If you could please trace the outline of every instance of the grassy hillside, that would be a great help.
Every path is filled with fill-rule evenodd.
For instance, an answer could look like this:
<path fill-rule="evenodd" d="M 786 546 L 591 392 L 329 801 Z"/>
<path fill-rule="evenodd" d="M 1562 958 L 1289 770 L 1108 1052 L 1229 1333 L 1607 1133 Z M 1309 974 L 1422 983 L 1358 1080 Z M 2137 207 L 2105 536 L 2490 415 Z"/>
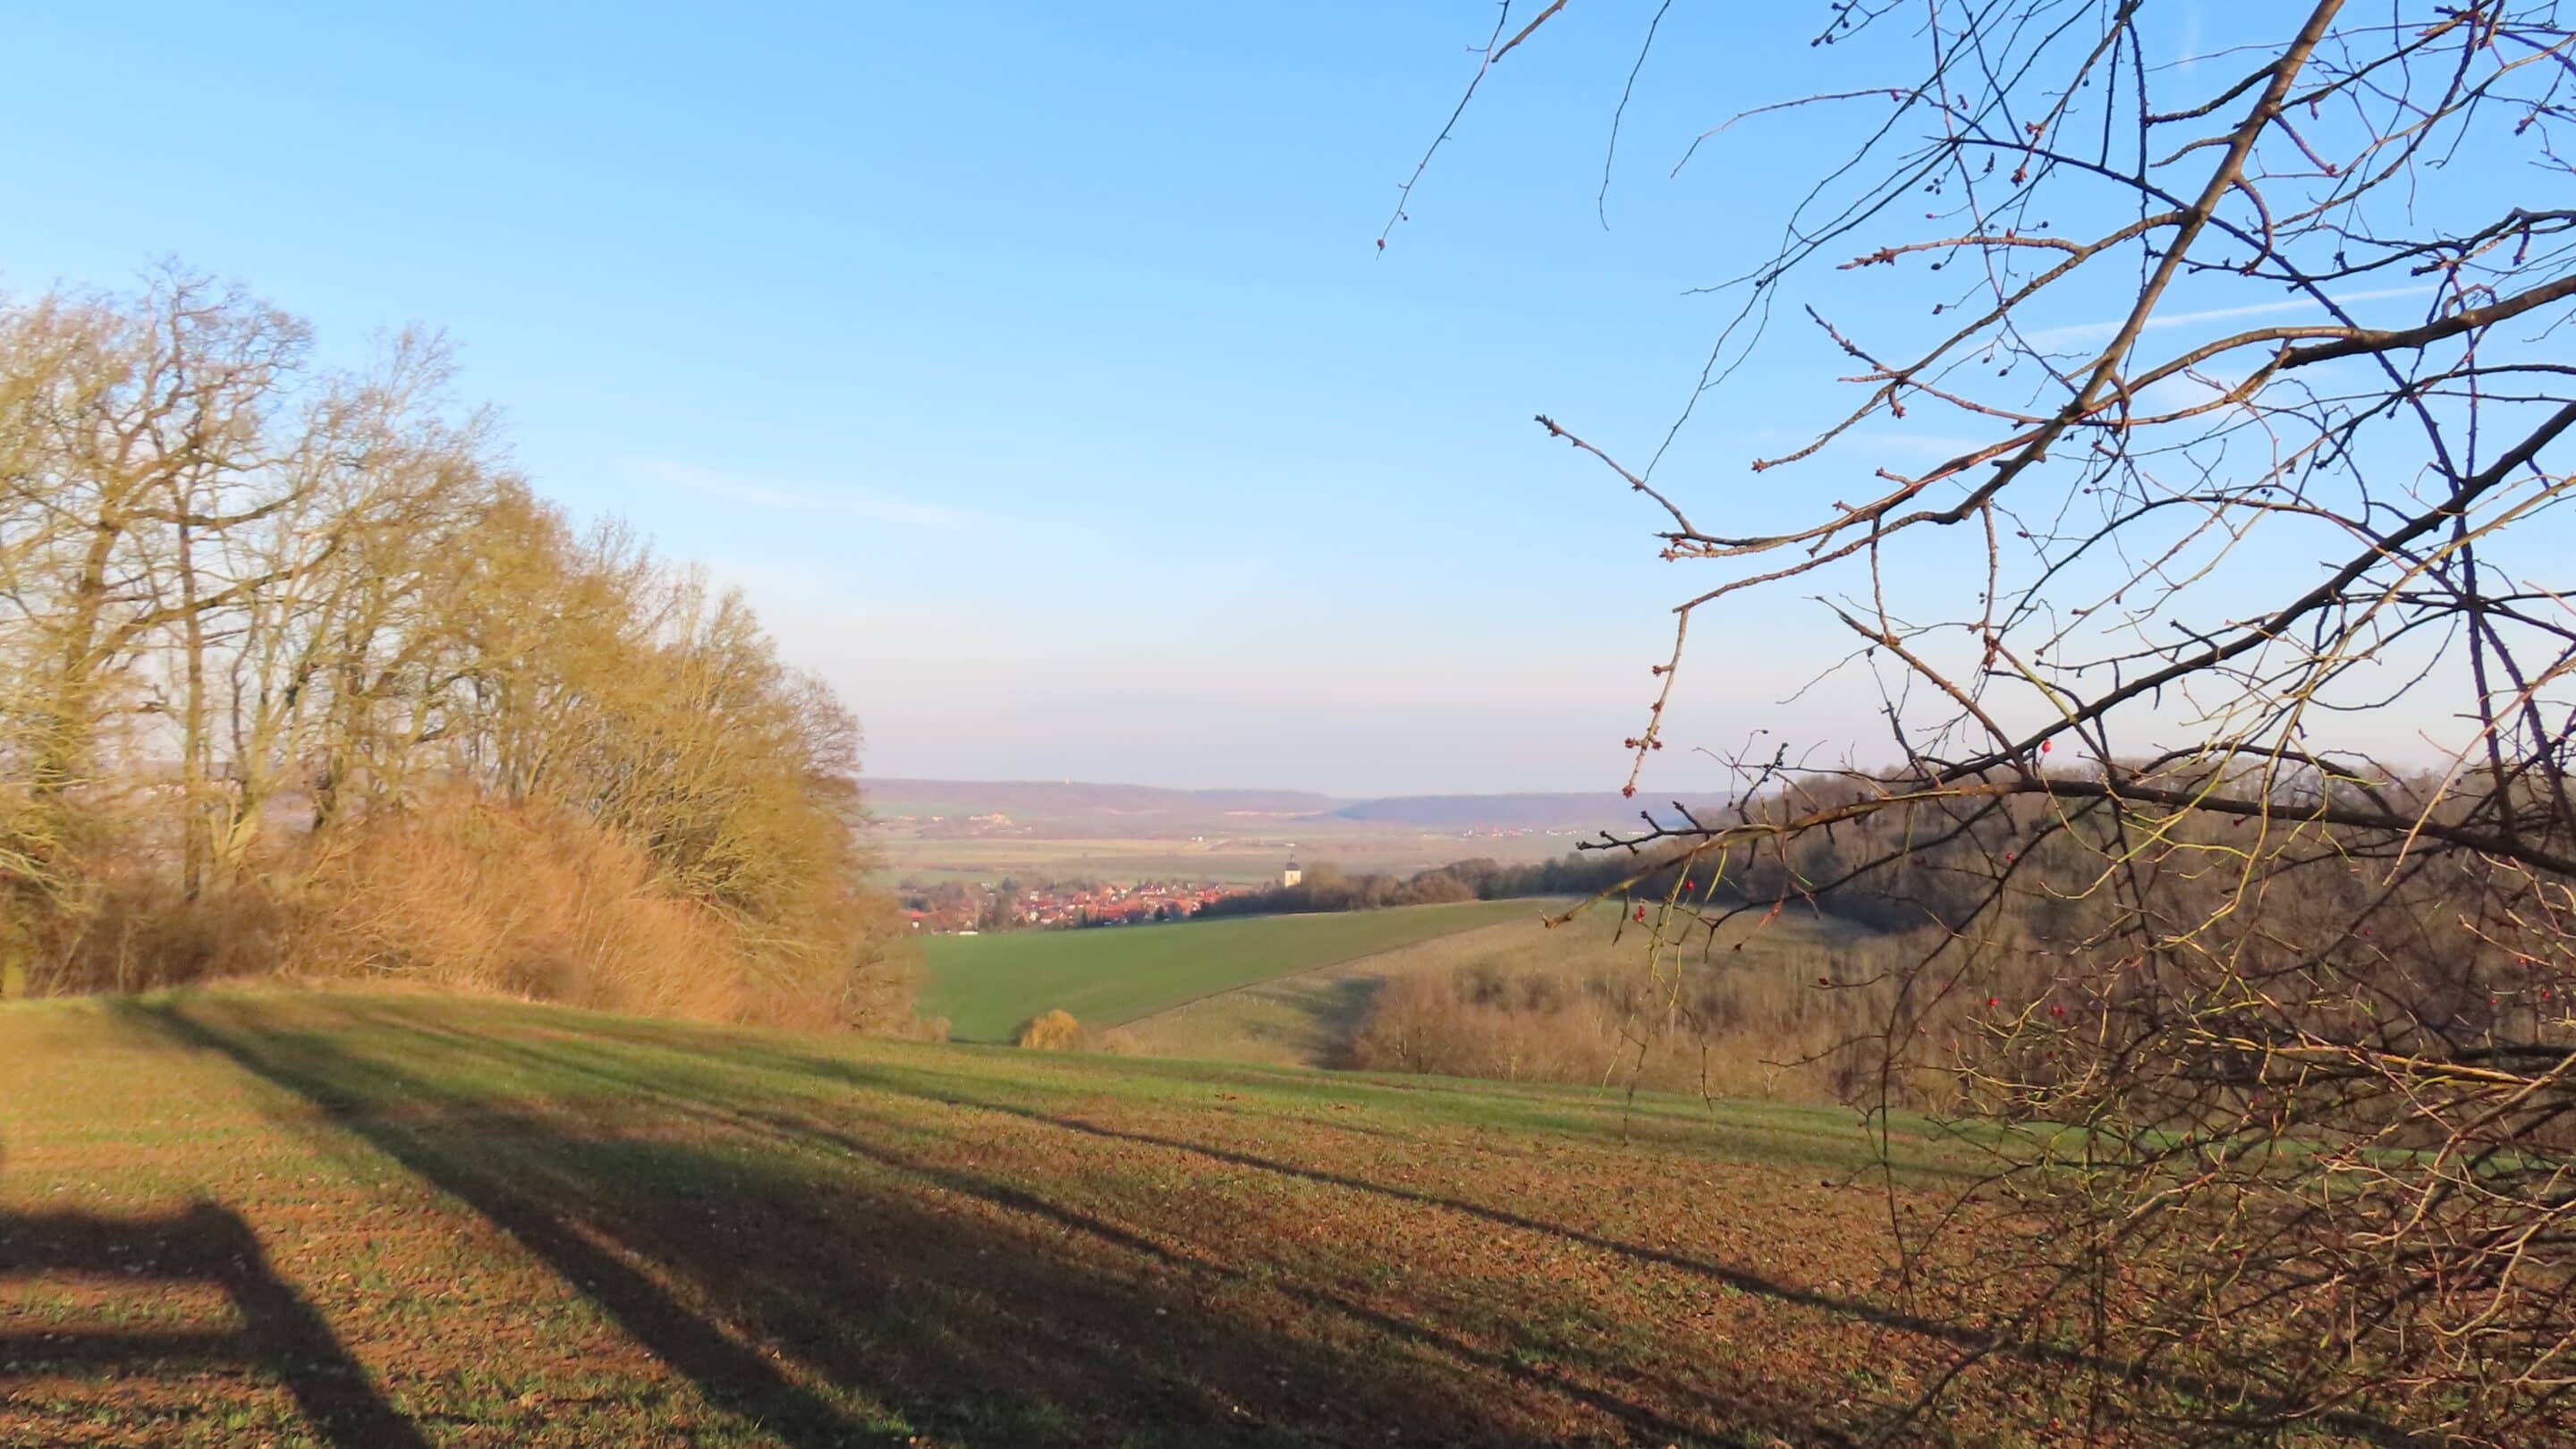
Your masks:
<path fill-rule="evenodd" d="M 1558 902 L 1533 902 L 1521 915 L 1301 973 L 1256 982 L 1149 1015 L 1130 1024 L 1129 1033 L 1141 1048 L 1157 1055 L 1280 1066 L 1332 1067 L 1344 1065 L 1351 1037 L 1386 983 L 1411 974 L 1447 972 L 1471 963 L 1494 963 L 1508 969 L 1533 964 L 1588 964 L 1610 958 L 1619 913 L 1607 909 L 1588 912 L 1564 926 L 1548 930 L 1537 922 L 1538 910 Z"/>
<path fill-rule="evenodd" d="M 1140 1049 L 1158 1055 L 1263 1064 L 1338 1067 L 1352 1064 L 1354 1040 L 1391 985 L 1474 970 L 1506 982 L 1542 974 L 1572 984 L 1595 972 L 1633 976 L 1645 968 L 1640 936 L 1619 937 L 1622 913 L 1610 908 L 1589 910 L 1550 930 L 1525 917 L 1449 934 L 1317 970 L 1259 982 L 1199 999 L 1130 1023 L 1128 1035 Z M 1722 930 L 1707 951 L 1684 958 L 1691 969 L 1758 996 L 1764 988 L 1798 996 L 1832 955 L 1850 946 L 1860 932 L 1839 922 L 1811 917 L 1782 917 L 1759 926 L 1741 920 Z M 1804 1055 L 1813 1045 L 1749 1015 L 1741 1032 L 1710 1054 L 1679 1046 L 1653 1058 L 1647 1081 L 1750 1097 L 1789 1092 L 1831 1101 L 1831 1092 L 1816 1073 L 1785 1071 L 1774 1062 Z M 1545 1074 L 1548 1062 L 1523 1060 L 1518 1075 Z M 1572 1070 L 1569 1056 L 1565 1079 L 1602 1081 L 1590 1070 Z M 1614 1078 L 1625 1081 L 1637 1062 L 1624 1057 Z"/>
<path fill-rule="evenodd" d="M 1838 1113 L 1645 1099 L 1632 1110 L 1584 1093 L 721 1031 L 490 1002 L 270 993 L 0 1007 L 0 1443 L 453 1445 L 1490 1445 L 1828 1443 L 1929 1364 L 1954 1330 L 1886 1314 L 1868 1298 L 1877 1195 L 1847 1182 L 1863 1147 Z"/>
<path fill-rule="evenodd" d="M 1261 917 L 1170 925 L 933 938 L 926 942 L 926 976 L 919 1006 L 924 1015 L 948 1017 L 955 1037 L 971 1041 L 1006 1041 L 1020 1024 L 1040 1012 L 1061 1007 L 1093 1027 L 1117 1025 L 1209 994 L 1509 919 L 1535 920 L 1541 906 L 1531 901 L 1500 901 L 1321 915 Z"/>

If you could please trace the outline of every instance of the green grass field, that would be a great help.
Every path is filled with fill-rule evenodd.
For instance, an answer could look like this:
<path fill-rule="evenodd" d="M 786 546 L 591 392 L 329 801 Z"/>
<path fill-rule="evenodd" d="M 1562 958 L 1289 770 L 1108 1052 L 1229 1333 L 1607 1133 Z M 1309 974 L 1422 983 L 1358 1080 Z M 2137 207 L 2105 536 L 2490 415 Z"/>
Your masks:
<path fill-rule="evenodd" d="M 1528 920 L 1534 933 L 1544 902 L 1516 900 L 1315 915 L 1260 917 L 1152 926 L 928 938 L 922 1014 L 946 1018 L 959 1041 L 1006 1041 L 1031 1016 L 1060 1007 L 1094 1028 L 1119 1025 L 1212 993 L 1332 965 L 1456 932 L 1513 920 Z"/>
<path fill-rule="evenodd" d="M 1890 1313 L 1871 1293 L 1870 1227 L 1887 1206 L 1854 1179 L 1866 1152 L 1844 1113 L 1530 1088 L 727 1031 L 482 1001 L 272 992 L 0 1008 L 0 1443 L 133 1445 L 964 1446 L 1742 1444 L 1841 1442 L 1875 1401 L 1928 1374 L 1954 1331 Z"/>

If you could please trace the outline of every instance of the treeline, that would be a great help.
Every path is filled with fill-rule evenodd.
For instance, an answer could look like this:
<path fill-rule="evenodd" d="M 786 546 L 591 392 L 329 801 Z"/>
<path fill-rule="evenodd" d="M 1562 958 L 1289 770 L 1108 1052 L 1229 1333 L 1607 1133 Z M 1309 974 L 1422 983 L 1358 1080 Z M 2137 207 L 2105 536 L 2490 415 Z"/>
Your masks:
<path fill-rule="evenodd" d="M 2169 1014 L 2240 975 L 2267 982 L 2266 1009 L 2296 1042 L 2366 1036 L 2373 1049 L 2429 1058 L 2560 1060 L 2576 1039 L 2562 906 L 2471 852 L 2443 849 L 2438 833 L 2466 816 L 2433 779 L 2384 774 L 2366 783 L 2284 771 L 2259 788 L 2273 815 L 2163 818 L 2094 798 L 1973 797 L 1851 819 L 1794 837 L 1764 827 L 1833 810 L 1888 785 L 1853 776 L 1796 778 L 1749 802 L 1726 823 L 1755 826 L 1686 858 L 1682 841 L 1656 842 L 1660 856 L 1604 851 L 1519 872 L 1467 873 L 1498 895 L 1531 876 L 1567 894 L 1590 894 L 1626 880 L 1644 858 L 1660 862 L 1604 910 L 1637 929 L 1628 948 L 1483 964 L 1397 983 L 1379 998 L 1356 1055 L 1364 1065 L 1450 1073 L 1588 1080 L 1639 1073 L 1649 1084 L 1777 1089 L 1853 1098 L 1887 1090 L 1905 1104 L 1954 1106 L 2001 1077 L 2023 1090 L 2073 1088 L 2065 1032 L 2086 1021 L 2142 1033 L 2176 1030 Z M 2330 821 L 2328 808 L 2361 805 L 2425 822 L 2419 840 Z M 2204 1080 L 2231 1084 L 2260 1077 L 2253 1048 L 2214 1050 Z M 1807 926 L 1808 943 L 1786 952 L 1762 931 L 1775 918 Z M 2247 795 L 2257 786 L 2214 765 L 2204 783 Z M 2132 860 L 2135 839 L 2152 826 L 2162 845 L 2154 860 Z M 2555 1144 L 2567 1138 L 2563 1120 L 2537 1135 Z"/>
<path fill-rule="evenodd" d="M 784 667 L 747 606 L 613 526 L 577 530 L 509 467 L 490 416 L 453 405 L 449 357 L 436 338 L 405 333 L 355 371 L 321 366 L 304 323 L 237 290 L 171 272 L 137 295 L 0 299 L 0 938 L 10 992 L 120 990 L 271 970 L 408 978 L 703 1017 L 873 1024 L 906 1015 L 902 936 L 888 903 L 860 887 L 853 720 L 820 684 Z"/>

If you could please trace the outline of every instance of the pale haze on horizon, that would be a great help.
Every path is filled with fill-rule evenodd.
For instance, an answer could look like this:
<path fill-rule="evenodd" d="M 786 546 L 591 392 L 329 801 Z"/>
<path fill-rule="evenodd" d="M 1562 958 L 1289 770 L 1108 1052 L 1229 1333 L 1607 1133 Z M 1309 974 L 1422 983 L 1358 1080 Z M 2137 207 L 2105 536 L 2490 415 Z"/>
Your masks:
<path fill-rule="evenodd" d="M 118 56 L 113 100 L 86 66 L 25 70 L 2 99 L 0 286 L 122 288 L 166 255 L 314 320 L 326 355 L 355 357 L 382 328 L 441 327 L 460 351 L 462 397 L 496 404 L 535 487 L 585 519 L 612 514 L 748 593 L 792 661 L 825 677 L 862 718 L 871 775 L 1313 789 L 1343 795 L 1617 789 L 1669 643 L 1670 607 L 1714 579 L 1654 558 L 1656 515 L 1530 420 L 1544 412 L 1649 453 L 1686 401 L 1725 307 L 1687 294 L 1765 255 L 1811 156 L 1774 133 L 1714 147 L 1670 177 L 1688 140 L 1739 110 L 1806 89 L 1815 11 L 1672 14 L 1620 123 L 1618 166 L 1600 194 L 1611 121 L 1650 5 L 1603 24 L 1558 26 L 1496 70 L 1380 253 L 1372 241 L 1470 73 L 1491 3 L 1250 10 L 1219 7 L 784 8 L 753 20 L 665 9 L 461 7 L 426 16 L 267 6 L 206 28 L 201 10 L 56 8 L 17 19 L 26 53 Z M 1703 621 L 1647 795 L 1721 789 L 1717 759 L 1762 731 L 1821 764 L 1886 748 L 1866 674 L 1816 675 L 1852 651 L 1829 621 L 1768 598 Z M 1841 401 L 1794 371 L 1710 394 L 1657 473 L 1713 511 L 1780 506 L 1744 465 L 1799 438 Z M 2395 720 L 2367 743 L 2404 745 L 2422 722 Z"/>

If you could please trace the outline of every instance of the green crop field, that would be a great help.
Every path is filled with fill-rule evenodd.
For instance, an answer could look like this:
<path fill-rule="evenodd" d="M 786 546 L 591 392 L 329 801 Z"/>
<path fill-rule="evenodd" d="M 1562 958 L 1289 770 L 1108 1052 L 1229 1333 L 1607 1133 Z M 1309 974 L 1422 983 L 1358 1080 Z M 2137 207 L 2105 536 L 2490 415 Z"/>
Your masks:
<path fill-rule="evenodd" d="M 1148 926 L 933 937 L 926 941 L 926 975 L 920 1008 L 926 1016 L 947 1017 L 956 1039 L 1004 1042 L 1031 1016 L 1056 1008 L 1068 1011 L 1089 1026 L 1112 1027 L 1219 991 L 1332 965 L 1456 932 L 1516 919 L 1535 924 L 1547 902 L 1514 900 L 1326 914 L 1259 917 Z"/>
<path fill-rule="evenodd" d="M 1872 1225 L 1887 1211 L 1848 1113 L 1550 1089 L 711 1029 L 488 1001 L 275 991 L 0 1007 L 0 1444 L 230 1445 L 881 1446 L 1733 1445 L 1851 1443 L 1870 1410 L 1933 1373 L 1960 1330 L 1901 1311 L 1873 1288 Z M 1966 1443 L 2049 1443 L 1993 1415 L 2057 1408 L 2027 1362 L 1969 1376 L 1986 1395 L 1946 1421 Z M 1927 1146 L 1904 1143 L 1911 1174 L 1944 1172 Z"/>

